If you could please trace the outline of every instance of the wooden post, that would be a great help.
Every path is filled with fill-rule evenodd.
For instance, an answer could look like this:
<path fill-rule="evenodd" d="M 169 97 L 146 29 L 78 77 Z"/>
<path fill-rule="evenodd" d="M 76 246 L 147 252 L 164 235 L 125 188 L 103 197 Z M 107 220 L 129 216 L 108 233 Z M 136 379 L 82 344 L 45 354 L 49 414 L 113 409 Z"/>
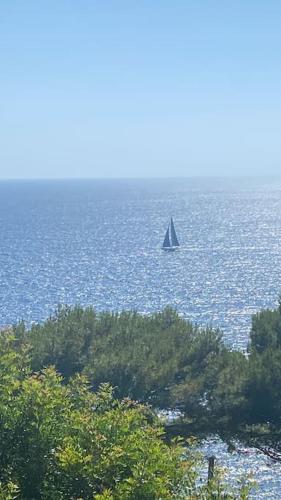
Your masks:
<path fill-rule="evenodd" d="M 211 457 L 208 457 L 208 482 L 211 481 L 214 475 L 214 471 L 215 459 L 217 457 L 213 456 L 209 456 Z"/>

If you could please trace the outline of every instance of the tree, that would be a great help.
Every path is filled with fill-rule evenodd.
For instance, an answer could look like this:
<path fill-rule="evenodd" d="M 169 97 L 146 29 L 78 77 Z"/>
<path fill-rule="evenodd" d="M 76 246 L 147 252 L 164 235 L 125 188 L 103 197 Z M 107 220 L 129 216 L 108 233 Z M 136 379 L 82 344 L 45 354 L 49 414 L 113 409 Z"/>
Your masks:
<path fill-rule="evenodd" d="M 0 426 L 1 444 L 0 467 L 0 496 L 11 499 L 17 496 L 24 500 L 102 499 L 165 499 L 180 498 L 180 488 L 196 493 L 196 461 L 186 451 L 180 443 L 174 442 L 169 446 L 163 440 L 163 431 L 157 419 L 147 407 L 139 405 L 129 399 L 121 401 L 115 400 L 110 385 L 102 385 L 96 394 L 92 392 L 84 376 L 78 375 L 66 384 L 51 366 L 38 373 L 30 373 L 28 354 L 23 345 L 22 350 L 16 348 L 16 340 L 9 332 L 0 336 Z"/>

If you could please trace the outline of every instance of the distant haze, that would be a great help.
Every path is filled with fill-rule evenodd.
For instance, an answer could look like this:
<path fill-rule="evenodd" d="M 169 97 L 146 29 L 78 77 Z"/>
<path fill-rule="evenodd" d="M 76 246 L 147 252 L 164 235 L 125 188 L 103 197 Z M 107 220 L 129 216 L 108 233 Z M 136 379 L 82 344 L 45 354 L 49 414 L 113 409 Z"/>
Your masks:
<path fill-rule="evenodd" d="M 108 0 L 104 1 L 92 0 L 50 0 L 46 2 L 15 0 L 1 3 L 0 34 L 1 93 L 0 148 L 0 178 L 127 177 L 160 177 L 202 175 L 261 175 L 278 173 L 281 165 L 281 30 L 281 1 L 238 0 L 230 2 L 214 0 L 154 0 Z"/>

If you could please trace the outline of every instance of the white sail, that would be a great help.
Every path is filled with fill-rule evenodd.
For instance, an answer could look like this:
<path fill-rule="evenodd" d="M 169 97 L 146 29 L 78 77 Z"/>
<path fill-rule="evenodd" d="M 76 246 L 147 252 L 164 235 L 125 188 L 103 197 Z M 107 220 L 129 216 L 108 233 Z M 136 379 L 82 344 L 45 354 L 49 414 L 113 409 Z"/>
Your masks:
<path fill-rule="evenodd" d="M 171 246 L 176 247 L 180 246 L 179 245 L 179 242 L 176 233 L 172 217 L 171 219 L 171 224 L 170 222 L 171 232 Z"/>
<path fill-rule="evenodd" d="M 169 226 L 168 226 L 165 236 L 163 244 L 163 248 L 167 248 L 171 247 L 169 232 Z"/>

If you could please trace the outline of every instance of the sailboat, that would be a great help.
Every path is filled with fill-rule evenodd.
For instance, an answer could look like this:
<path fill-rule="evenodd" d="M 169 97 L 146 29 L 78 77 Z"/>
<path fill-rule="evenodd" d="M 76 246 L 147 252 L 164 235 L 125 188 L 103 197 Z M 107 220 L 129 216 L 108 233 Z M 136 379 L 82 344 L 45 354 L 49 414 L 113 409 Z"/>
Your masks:
<path fill-rule="evenodd" d="M 177 248 L 179 247 L 179 242 L 176 233 L 174 225 L 173 219 L 171 216 L 171 219 L 167 229 L 162 247 L 163 250 L 168 251 L 173 251 Z"/>

